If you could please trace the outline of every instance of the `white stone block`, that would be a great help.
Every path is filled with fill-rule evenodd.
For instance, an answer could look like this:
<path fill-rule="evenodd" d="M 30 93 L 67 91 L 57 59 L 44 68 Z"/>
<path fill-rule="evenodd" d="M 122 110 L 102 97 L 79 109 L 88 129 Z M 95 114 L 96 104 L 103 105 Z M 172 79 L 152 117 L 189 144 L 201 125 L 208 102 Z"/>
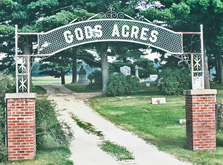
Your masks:
<path fill-rule="evenodd" d="M 166 104 L 166 98 L 152 98 L 152 104 Z"/>

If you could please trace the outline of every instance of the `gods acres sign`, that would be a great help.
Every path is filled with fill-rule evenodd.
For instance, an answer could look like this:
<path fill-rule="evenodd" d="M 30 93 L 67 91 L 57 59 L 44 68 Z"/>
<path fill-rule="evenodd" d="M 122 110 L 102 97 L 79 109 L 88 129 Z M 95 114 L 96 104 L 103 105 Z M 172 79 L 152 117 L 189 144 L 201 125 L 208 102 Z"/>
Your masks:
<path fill-rule="evenodd" d="M 160 26 L 140 21 L 133 20 L 119 19 L 98 19 L 96 20 L 90 20 L 78 22 L 60 27 L 45 33 L 39 33 L 39 55 L 52 55 L 63 50 L 76 46 L 85 44 L 89 43 L 106 42 L 128 42 L 141 44 L 151 46 L 172 54 L 183 54 L 182 37 L 182 32 L 175 32 Z"/>

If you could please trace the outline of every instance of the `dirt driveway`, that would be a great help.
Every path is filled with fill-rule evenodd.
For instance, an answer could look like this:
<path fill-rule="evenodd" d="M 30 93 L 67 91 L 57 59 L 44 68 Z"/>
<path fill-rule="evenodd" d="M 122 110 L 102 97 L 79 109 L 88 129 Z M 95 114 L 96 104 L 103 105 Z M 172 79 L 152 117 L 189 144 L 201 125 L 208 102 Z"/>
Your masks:
<path fill-rule="evenodd" d="M 112 123 L 102 117 L 88 106 L 84 102 L 84 100 L 94 96 L 100 95 L 100 93 L 89 94 L 82 94 L 74 93 L 63 86 L 58 85 L 54 86 L 43 86 L 47 91 L 49 95 L 49 99 L 54 100 L 57 104 L 57 109 L 64 109 L 60 114 L 59 120 L 63 120 L 67 122 L 71 126 L 74 133 L 75 138 L 70 145 L 70 149 L 72 153 L 70 158 L 74 163 L 76 165 L 164 165 L 177 165 L 190 164 L 185 162 L 180 161 L 171 155 L 158 150 L 156 147 L 148 143 L 134 134 L 123 130 L 117 127 Z M 72 113 L 76 116 L 81 120 L 92 124 L 95 128 L 103 133 L 105 139 L 125 147 L 129 151 L 133 153 L 134 159 L 126 161 L 120 161 L 116 160 L 116 158 L 101 150 L 99 146 L 101 140 L 98 136 L 91 134 L 86 133 L 83 129 L 79 127 L 76 123 L 71 117 L 69 113 Z"/>

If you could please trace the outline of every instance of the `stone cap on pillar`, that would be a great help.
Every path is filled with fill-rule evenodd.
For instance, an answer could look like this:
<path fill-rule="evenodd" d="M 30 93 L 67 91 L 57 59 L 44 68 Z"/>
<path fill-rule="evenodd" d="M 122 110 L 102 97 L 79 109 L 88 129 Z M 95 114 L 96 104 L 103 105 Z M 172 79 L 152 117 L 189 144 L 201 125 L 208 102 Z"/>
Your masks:
<path fill-rule="evenodd" d="M 29 98 L 36 98 L 37 97 L 36 93 L 6 93 L 5 98 L 8 99 L 14 99 Z"/>
<path fill-rule="evenodd" d="M 197 90 L 184 90 L 184 95 L 206 95 L 215 94 L 216 95 L 217 94 L 217 90 L 215 89 L 199 89 Z"/>

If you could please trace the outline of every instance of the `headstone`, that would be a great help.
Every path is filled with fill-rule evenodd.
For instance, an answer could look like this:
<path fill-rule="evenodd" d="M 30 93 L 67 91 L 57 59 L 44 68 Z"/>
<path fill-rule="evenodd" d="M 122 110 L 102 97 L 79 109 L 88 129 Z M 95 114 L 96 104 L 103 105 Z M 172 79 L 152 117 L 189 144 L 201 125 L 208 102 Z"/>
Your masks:
<path fill-rule="evenodd" d="M 186 119 L 179 119 L 178 122 L 180 124 L 185 124 L 186 123 Z"/>
<path fill-rule="evenodd" d="M 146 83 L 146 87 L 149 87 L 150 85 L 150 83 Z"/>
<path fill-rule="evenodd" d="M 150 75 L 150 81 L 156 81 L 158 79 L 158 75 L 156 74 L 152 75 Z"/>
<path fill-rule="evenodd" d="M 135 75 L 138 79 L 139 77 L 138 70 L 139 68 L 136 64 L 135 69 Z"/>
<path fill-rule="evenodd" d="M 83 84 L 87 84 L 88 82 L 86 76 L 87 75 L 85 70 L 84 69 L 82 65 L 79 72 L 79 76 L 78 83 Z"/>
<path fill-rule="evenodd" d="M 120 67 L 120 72 L 124 74 L 125 75 L 131 75 L 131 68 L 127 66 L 122 66 L 124 67 Z"/>
<path fill-rule="evenodd" d="M 152 98 L 152 104 L 166 104 L 166 99 L 164 98 Z"/>

